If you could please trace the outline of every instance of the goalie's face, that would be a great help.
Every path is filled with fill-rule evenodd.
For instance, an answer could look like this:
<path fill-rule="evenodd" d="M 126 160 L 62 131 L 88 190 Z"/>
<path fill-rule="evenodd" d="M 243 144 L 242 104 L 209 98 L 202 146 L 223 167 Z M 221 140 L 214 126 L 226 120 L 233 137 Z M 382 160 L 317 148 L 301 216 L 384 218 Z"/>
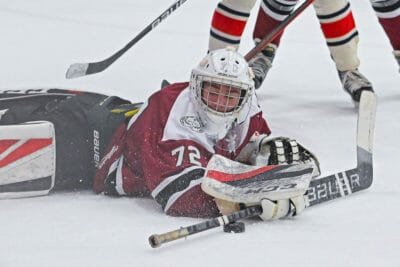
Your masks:
<path fill-rule="evenodd" d="M 242 56 L 232 49 L 225 48 L 210 52 L 192 71 L 189 85 L 191 101 L 203 126 L 203 129 L 207 136 L 220 140 L 225 137 L 230 130 L 236 125 L 240 124 L 247 120 L 251 109 L 254 86 L 252 73 L 246 61 Z"/>
<path fill-rule="evenodd" d="M 228 113 L 236 110 L 240 107 L 241 99 L 243 94 L 241 88 L 235 87 L 231 85 L 227 85 L 214 82 L 205 81 L 202 85 L 201 96 L 202 101 L 208 108 L 217 112 L 224 113 Z"/>

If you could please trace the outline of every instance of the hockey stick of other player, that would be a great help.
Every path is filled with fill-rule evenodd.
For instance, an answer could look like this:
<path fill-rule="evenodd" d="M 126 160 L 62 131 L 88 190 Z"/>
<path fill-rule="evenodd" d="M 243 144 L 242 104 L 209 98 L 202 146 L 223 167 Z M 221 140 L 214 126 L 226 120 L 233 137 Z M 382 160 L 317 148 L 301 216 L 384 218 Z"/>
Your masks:
<path fill-rule="evenodd" d="M 267 35 L 251 50 L 245 55 L 245 60 L 250 61 L 253 57 L 259 53 L 270 43 L 280 34 L 281 34 L 286 27 L 296 18 L 310 5 L 315 1 L 313 0 L 305 0 L 301 5 L 281 22 Z"/>
<path fill-rule="evenodd" d="M 180 6 L 188 0 L 178 0 L 167 9 L 144 29 L 133 39 L 121 49 L 115 53 L 111 56 L 107 58 L 102 61 L 90 63 L 75 63 L 71 65 L 68 69 L 66 73 L 66 78 L 69 79 L 83 76 L 91 74 L 99 73 L 107 68 L 112 64 L 148 33 L 161 23 L 165 19 Z"/>
<path fill-rule="evenodd" d="M 373 160 L 372 153 L 377 99 L 374 92 L 364 91 L 361 97 L 358 116 L 357 133 L 357 167 L 349 170 L 344 171 L 317 179 L 311 181 L 308 191 L 308 195 L 311 206 L 323 203 L 334 199 L 343 197 L 353 193 L 359 191 L 369 188 L 373 180 Z M 165 243 L 179 239 L 187 236 L 232 223 L 242 219 L 256 216 L 261 214 L 262 210 L 261 206 L 252 206 L 226 216 L 222 216 L 205 221 L 201 223 L 179 229 L 161 234 L 154 234 L 149 237 L 149 243 L 154 248 L 158 247 Z"/>

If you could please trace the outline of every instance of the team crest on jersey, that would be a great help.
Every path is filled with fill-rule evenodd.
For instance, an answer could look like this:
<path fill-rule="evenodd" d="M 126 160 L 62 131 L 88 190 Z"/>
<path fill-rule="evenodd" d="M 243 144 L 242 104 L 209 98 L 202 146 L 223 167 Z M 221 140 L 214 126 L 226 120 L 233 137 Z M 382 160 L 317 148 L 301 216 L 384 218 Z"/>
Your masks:
<path fill-rule="evenodd" d="M 183 116 L 180 120 L 181 125 L 190 129 L 193 131 L 198 132 L 202 132 L 203 126 L 200 120 L 195 116 Z"/>

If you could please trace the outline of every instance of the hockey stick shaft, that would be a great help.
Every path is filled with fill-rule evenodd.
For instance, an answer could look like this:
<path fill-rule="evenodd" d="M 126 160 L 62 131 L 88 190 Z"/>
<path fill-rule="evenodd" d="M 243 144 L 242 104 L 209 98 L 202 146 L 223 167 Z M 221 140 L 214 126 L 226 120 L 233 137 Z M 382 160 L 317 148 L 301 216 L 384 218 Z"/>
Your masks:
<path fill-rule="evenodd" d="M 107 58 L 102 61 L 90 63 L 75 63 L 70 66 L 67 71 L 66 76 L 67 79 L 79 77 L 91 74 L 99 73 L 107 68 L 111 65 L 126 52 L 134 45 L 157 26 L 173 12 L 188 0 L 177 0 L 159 16 L 142 30 L 139 34 L 121 49 L 115 53 L 111 56 Z"/>
<path fill-rule="evenodd" d="M 270 43 L 280 34 L 281 34 L 288 25 L 296 18 L 310 5 L 315 1 L 313 0 L 306 0 L 294 11 L 289 15 L 282 21 L 268 34 L 251 50 L 245 55 L 245 60 L 250 61 L 253 57 L 259 53 Z"/>
<path fill-rule="evenodd" d="M 151 247 L 155 248 L 160 246 L 165 243 L 186 237 L 190 235 L 198 233 L 215 228 L 221 226 L 229 224 L 245 218 L 253 217 L 262 213 L 262 209 L 261 206 L 252 206 L 233 213 L 229 215 L 213 218 L 200 223 L 161 234 L 154 234 L 149 237 L 149 242 Z"/>

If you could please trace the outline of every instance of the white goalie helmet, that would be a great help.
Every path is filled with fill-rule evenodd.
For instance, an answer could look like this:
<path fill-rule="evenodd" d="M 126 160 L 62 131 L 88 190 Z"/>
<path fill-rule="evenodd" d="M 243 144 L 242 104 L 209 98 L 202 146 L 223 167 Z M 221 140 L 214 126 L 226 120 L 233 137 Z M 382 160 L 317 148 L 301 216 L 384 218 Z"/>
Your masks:
<path fill-rule="evenodd" d="M 197 108 L 197 112 L 204 127 L 206 134 L 219 140 L 225 137 L 229 130 L 237 124 L 241 123 L 247 119 L 250 111 L 254 89 L 253 74 L 246 61 L 243 57 L 232 48 L 226 48 L 210 52 L 200 63 L 197 67 L 192 70 L 190 84 L 191 100 Z"/>

